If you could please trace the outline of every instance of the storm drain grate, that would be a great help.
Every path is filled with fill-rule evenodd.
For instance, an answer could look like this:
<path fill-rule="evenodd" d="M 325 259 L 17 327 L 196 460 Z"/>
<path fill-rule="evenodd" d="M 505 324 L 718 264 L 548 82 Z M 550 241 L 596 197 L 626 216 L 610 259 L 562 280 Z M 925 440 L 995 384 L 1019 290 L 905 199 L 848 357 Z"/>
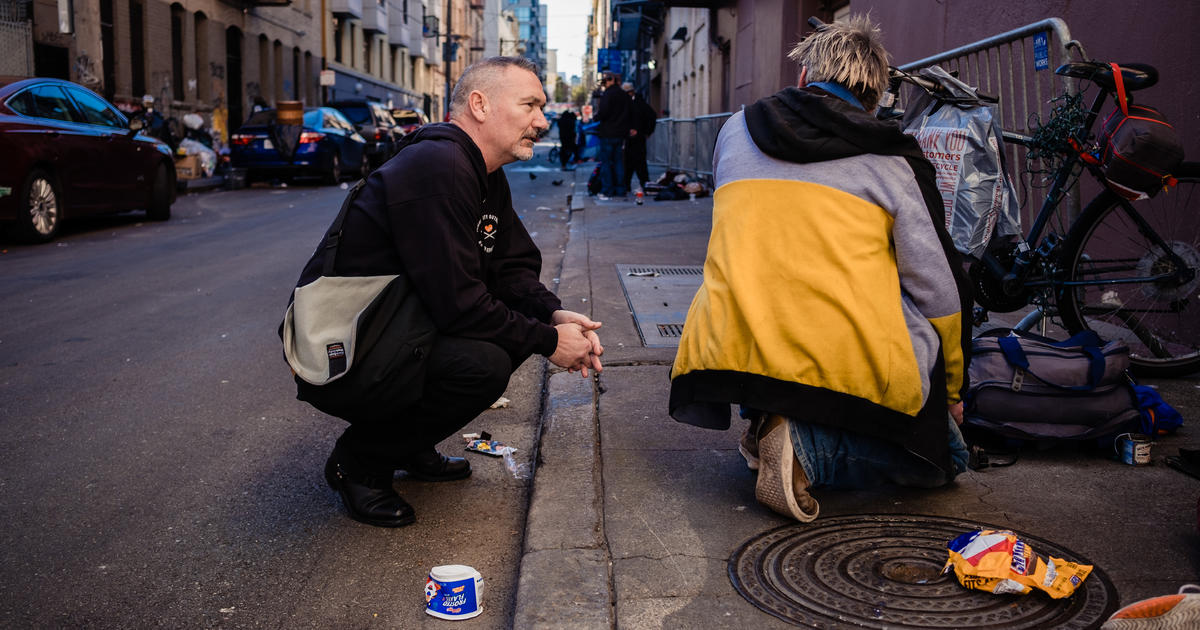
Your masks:
<path fill-rule="evenodd" d="M 672 348 L 678 346 L 688 309 L 703 280 L 703 270 L 701 266 L 633 264 L 616 264 L 616 271 L 629 305 L 629 309 L 643 346 L 653 348 Z"/>
<path fill-rule="evenodd" d="M 682 333 L 683 324 L 657 324 L 658 332 L 661 337 L 676 338 L 680 337 Z"/>
<path fill-rule="evenodd" d="M 634 276 L 674 276 L 678 275 L 691 276 L 702 276 L 703 272 L 702 267 L 698 266 L 632 266 L 628 268 L 627 273 Z"/>
<path fill-rule="evenodd" d="M 757 608 L 786 621 L 813 627 L 911 628 L 1097 628 L 1118 606 L 1117 594 L 1109 578 L 1096 567 L 1072 597 L 1057 601 L 1037 592 L 1027 595 L 997 595 L 963 588 L 952 573 L 940 573 L 947 558 L 946 543 L 963 533 L 980 529 L 1005 529 L 962 520 L 929 516 L 889 515 L 863 515 L 822 519 L 809 525 L 790 525 L 769 531 L 746 542 L 730 559 L 728 569 L 734 588 Z M 1092 564 L 1079 555 L 1043 539 L 1018 533 L 1037 553 Z"/>

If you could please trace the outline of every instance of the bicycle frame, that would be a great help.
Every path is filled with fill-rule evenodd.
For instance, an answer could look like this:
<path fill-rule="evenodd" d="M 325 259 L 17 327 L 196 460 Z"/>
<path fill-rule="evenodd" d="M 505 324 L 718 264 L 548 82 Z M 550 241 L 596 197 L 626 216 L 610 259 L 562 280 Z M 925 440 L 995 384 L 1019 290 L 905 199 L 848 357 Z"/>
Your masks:
<path fill-rule="evenodd" d="M 1039 254 L 1045 258 L 1051 257 L 1058 243 L 1045 241 L 1042 236 L 1050 220 L 1058 210 L 1072 180 L 1078 177 L 1080 165 L 1103 185 L 1106 179 L 1099 165 L 1082 159 L 1080 151 L 1064 154 L 1064 162 L 1056 171 L 1048 192 L 1023 242 L 1018 244 L 1019 252 L 1011 268 L 1007 269 L 989 252 L 985 252 L 981 261 L 992 274 L 1014 288 L 1041 288 L 1146 283 L 1170 278 L 1171 274 L 1091 281 L 1081 280 L 1065 280 L 1052 276 L 1046 279 L 1028 279 L 1025 271 L 1036 261 L 1035 254 Z M 1187 267 L 1165 241 L 1148 223 L 1126 198 L 1118 196 L 1118 203 L 1140 232 L 1160 248 L 1181 267 Z M 1083 128 L 1091 131 L 1110 92 L 1101 88 L 1088 109 Z M 1032 141 L 1031 136 L 1005 131 L 1001 134 L 1005 141 L 1028 147 Z M 1031 247 L 1031 243 L 1037 243 L 1037 247 Z"/>

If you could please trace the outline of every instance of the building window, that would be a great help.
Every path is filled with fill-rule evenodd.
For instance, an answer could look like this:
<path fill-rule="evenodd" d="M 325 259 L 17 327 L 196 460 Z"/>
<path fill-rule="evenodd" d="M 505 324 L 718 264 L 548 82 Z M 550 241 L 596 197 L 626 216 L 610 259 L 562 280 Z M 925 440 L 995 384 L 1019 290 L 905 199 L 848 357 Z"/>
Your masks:
<path fill-rule="evenodd" d="M 333 34 L 334 52 L 334 61 L 338 63 L 342 63 L 342 44 L 344 23 L 340 20 L 334 17 L 334 30 Z"/>
<path fill-rule="evenodd" d="M 172 75 L 173 97 L 175 101 L 184 101 L 186 97 L 184 89 L 185 82 L 183 56 L 183 48 L 184 8 L 178 3 L 173 3 L 170 8 L 172 64 Z"/>
<path fill-rule="evenodd" d="M 194 17 L 195 70 L 195 75 L 197 82 L 197 100 L 204 102 L 209 99 L 209 89 L 210 73 L 206 67 L 209 60 L 208 50 L 209 40 L 207 19 L 204 13 L 197 11 Z"/>
<path fill-rule="evenodd" d="M 131 91 L 133 95 L 138 96 L 146 94 L 146 77 L 144 39 L 144 6 L 140 0 L 131 0 L 129 8 L 130 55 L 131 75 Z"/>
<path fill-rule="evenodd" d="M 304 52 L 304 77 L 303 79 L 305 88 L 304 92 L 309 104 L 318 103 L 314 89 L 312 80 L 313 74 L 313 57 L 310 51 Z"/>
<path fill-rule="evenodd" d="M 284 89 L 283 52 L 281 40 L 275 40 L 273 47 L 273 91 L 276 101 L 284 100 L 286 92 Z"/>
<path fill-rule="evenodd" d="M 373 36 L 365 35 L 363 39 L 363 49 L 364 71 L 369 74 L 372 72 L 372 44 Z"/>
<path fill-rule="evenodd" d="M 270 76 L 270 42 L 265 34 L 260 34 L 258 41 L 258 71 L 258 92 L 257 96 L 265 101 L 270 96 L 271 92 L 270 87 L 271 83 Z"/>
<path fill-rule="evenodd" d="M 301 72 L 300 55 L 300 51 L 298 47 L 294 47 L 292 53 L 292 100 L 301 101 L 301 80 L 300 76 Z"/>
<path fill-rule="evenodd" d="M 112 0 L 100 0 L 100 24 L 103 59 L 102 63 L 103 75 L 103 93 L 107 100 L 112 101 L 115 94 L 116 83 L 115 60 L 115 44 L 113 6 Z"/>

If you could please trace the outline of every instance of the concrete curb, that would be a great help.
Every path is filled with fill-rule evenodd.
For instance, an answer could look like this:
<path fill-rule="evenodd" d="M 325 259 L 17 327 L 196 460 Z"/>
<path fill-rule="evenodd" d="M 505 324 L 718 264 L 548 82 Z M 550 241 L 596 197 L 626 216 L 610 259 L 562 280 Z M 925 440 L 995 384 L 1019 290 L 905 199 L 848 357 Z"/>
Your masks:
<path fill-rule="evenodd" d="M 611 629 L 614 625 L 610 555 L 603 527 L 603 499 L 596 394 L 592 380 L 562 371 L 551 374 L 547 382 L 546 403 L 541 425 L 537 462 L 533 481 L 513 619 L 514 628 Z M 565 308 L 591 315 L 592 308 L 586 237 L 583 233 L 583 217 L 573 216 L 562 266 L 558 294 Z M 575 185 L 576 200 L 580 189 Z"/>
<path fill-rule="evenodd" d="M 596 439 L 597 427 L 592 383 L 575 374 L 560 372 L 550 377 L 539 454 L 540 464 L 535 475 L 526 528 L 525 546 L 520 567 L 513 628 L 612 628 L 614 623 L 610 583 L 610 558 L 603 532 L 602 496 L 599 491 L 599 446 Z"/>

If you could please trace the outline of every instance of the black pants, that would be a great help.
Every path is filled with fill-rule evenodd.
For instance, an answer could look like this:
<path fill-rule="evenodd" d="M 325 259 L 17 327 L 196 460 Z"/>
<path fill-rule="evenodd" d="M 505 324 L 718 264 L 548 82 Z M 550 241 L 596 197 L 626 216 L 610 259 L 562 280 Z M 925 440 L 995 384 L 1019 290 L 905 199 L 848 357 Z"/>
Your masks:
<path fill-rule="evenodd" d="M 560 158 L 561 166 L 564 167 L 568 164 L 574 162 L 576 158 L 577 146 L 574 137 L 561 139 Z"/>
<path fill-rule="evenodd" d="M 624 181 L 626 190 L 632 190 L 631 185 L 633 176 L 636 172 L 641 186 L 644 190 L 649 180 L 647 161 L 646 138 L 639 136 L 630 137 L 625 141 L 624 154 Z"/>
<path fill-rule="evenodd" d="M 462 428 L 497 400 L 505 390 L 512 373 L 527 357 L 512 356 L 497 345 L 486 341 L 456 337 L 438 337 L 427 360 L 425 380 L 422 398 L 406 408 L 399 410 L 388 421 L 353 421 L 337 441 L 336 456 L 339 462 L 358 473 L 371 475 L 386 474 L 403 467 L 412 455 L 429 449 Z"/>

